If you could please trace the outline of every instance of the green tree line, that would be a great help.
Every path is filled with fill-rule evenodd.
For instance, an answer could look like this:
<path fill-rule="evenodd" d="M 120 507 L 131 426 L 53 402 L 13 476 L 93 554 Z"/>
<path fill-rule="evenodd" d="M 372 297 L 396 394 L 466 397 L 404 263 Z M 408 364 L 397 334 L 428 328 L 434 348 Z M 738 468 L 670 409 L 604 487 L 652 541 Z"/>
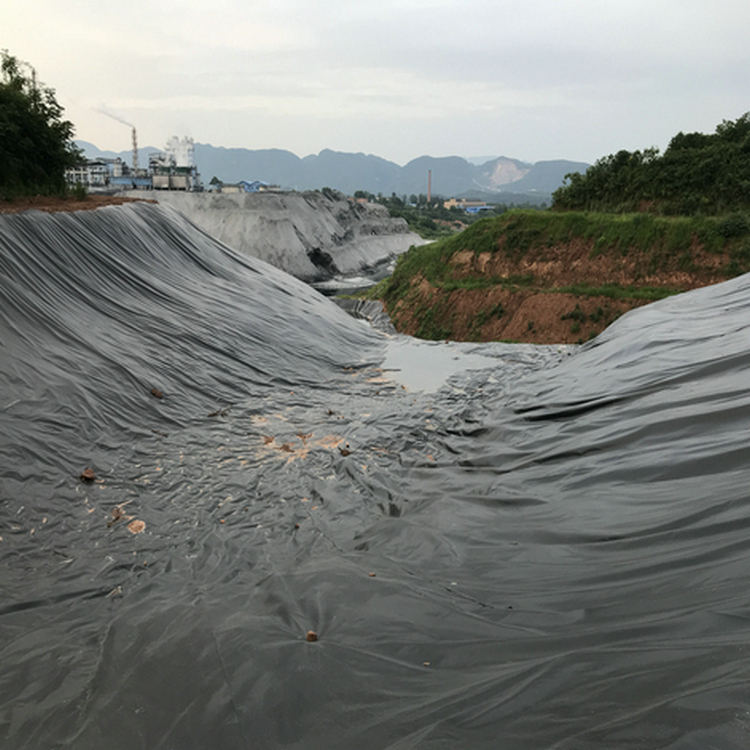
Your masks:
<path fill-rule="evenodd" d="M 678 132 L 662 155 L 656 148 L 632 152 L 624 150 L 600 159 L 583 174 L 575 173 L 567 175 L 563 186 L 553 193 L 553 208 L 560 210 L 579 210 L 623 213 L 646 210 L 667 215 L 714 215 L 750 209 L 750 113 L 746 113 L 735 121 L 723 121 L 712 134 Z"/>
<path fill-rule="evenodd" d="M 38 82 L 34 68 L 2 50 L 0 54 L 0 196 L 7 198 L 29 195 L 54 195 L 66 193 L 65 170 L 81 161 L 81 154 L 73 142 L 73 124 L 62 117 L 63 110 L 56 100 L 54 90 Z"/>

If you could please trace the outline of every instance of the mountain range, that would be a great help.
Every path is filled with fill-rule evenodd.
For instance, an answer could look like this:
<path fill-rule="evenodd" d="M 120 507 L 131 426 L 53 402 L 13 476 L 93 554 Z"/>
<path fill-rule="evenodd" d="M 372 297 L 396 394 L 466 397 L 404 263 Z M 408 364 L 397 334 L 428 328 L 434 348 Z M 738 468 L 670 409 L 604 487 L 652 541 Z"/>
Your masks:
<path fill-rule="evenodd" d="M 402 166 L 377 156 L 324 149 L 319 154 L 300 157 L 289 151 L 280 149 L 252 149 L 216 147 L 209 144 L 195 144 L 194 158 L 205 185 L 214 177 L 225 183 L 257 180 L 300 191 L 330 187 L 349 195 L 360 189 L 375 194 L 407 196 L 427 193 L 430 173 L 432 194 L 445 197 L 474 198 L 496 202 L 514 203 L 547 201 L 553 191 L 561 185 L 566 174 L 573 172 L 585 172 L 589 164 L 565 160 L 540 161 L 533 164 L 502 156 L 477 164 L 461 157 L 439 157 L 421 156 Z M 132 161 L 132 151 L 102 151 L 89 142 L 77 141 L 87 158 L 121 158 L 128 163 Z M 161 150 L 151 147 L 139 149 L 139 164 L 147 164 L 149 153 Z"/>

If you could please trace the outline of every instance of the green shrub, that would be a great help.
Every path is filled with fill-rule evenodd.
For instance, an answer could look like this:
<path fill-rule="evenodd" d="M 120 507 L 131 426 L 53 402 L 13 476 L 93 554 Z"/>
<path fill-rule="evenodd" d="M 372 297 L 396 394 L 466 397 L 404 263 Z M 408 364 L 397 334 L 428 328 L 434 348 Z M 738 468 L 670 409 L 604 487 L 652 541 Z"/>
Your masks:
<path fill-rule="evenodd" d="M 574 310 L 568 313 L 561 315 L 561 320 L 572 320 L 578 323 L 585 321 L 587 316 L 581 309 L 579 304 L 576 304 Z M 580 330 L 580 324 L 579 327 Z"/>
<path fill-rule="evenodd" d="M 747 273 L 750 269 L 750 239 L 741 245 L 734 247 L 730 252 L 730 256 L 729 261 L 724 270 L 727 277 L 733 277 Z"/>
<path fill-rule="evenodd" d="M 750 225 L 746 216 L 739 213 L 734 213 L 722 219 L 717 226 L 717 231 L 723 238 L 731 238 L 742 237 L 746 235 L 750 232 Z"/>

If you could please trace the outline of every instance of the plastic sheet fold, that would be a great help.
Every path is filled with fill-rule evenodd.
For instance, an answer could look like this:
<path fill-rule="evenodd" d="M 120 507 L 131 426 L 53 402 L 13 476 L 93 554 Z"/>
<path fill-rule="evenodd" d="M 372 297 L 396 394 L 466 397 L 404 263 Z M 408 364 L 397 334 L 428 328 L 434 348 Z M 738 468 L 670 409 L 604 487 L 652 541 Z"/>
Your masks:
<path fill-rule="evenodd" d="M 639 308 L 582 348 L 420 343 L 380 334 L 297 280 L 224 247 L 171 210 L 145 203 L 76 214 L 0 216 L 0 744 L 4 748 L 379 748 L 746 748 L 750 740 L 750 501 L 750 388 L 750 280 L 744 277 Z M 452 363 L 435 385 L 441 355 Z"/>

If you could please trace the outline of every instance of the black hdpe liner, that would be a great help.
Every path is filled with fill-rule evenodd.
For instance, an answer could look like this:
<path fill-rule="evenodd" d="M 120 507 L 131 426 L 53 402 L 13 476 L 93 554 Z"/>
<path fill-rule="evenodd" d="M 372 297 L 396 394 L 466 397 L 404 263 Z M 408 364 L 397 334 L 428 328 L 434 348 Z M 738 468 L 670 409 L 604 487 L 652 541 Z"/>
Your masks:
<path fill-rule="evenodd" d="M 379 369 L 388 341 L 291 277 L 229 251 L 169 210 L 145 204 L 66 215 L 0 216 L 0 747 L 31 748 L 496 748 L 746 748 L 750 742 L 750 572 L 749 443 L 750 284 L 746 277 L 640 308 L 569 357 L 552 349 L 486 345 L 493 366 L 456 376 L 436 393 L 408 392 Z M 89 484 L 78 477 L 86 467 L 97 475 Z M 127 528 L 132 520 L 146 523 L 140 534 Z"/>

